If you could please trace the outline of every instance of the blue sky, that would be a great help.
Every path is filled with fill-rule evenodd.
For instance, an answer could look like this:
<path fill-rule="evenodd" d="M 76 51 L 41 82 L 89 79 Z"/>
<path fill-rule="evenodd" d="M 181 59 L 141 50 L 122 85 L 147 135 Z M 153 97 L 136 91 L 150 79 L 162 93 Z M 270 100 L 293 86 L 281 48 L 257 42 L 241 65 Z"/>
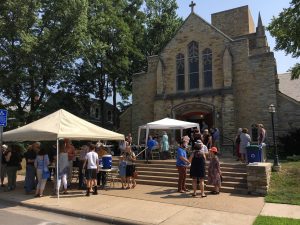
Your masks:
<path fill-rule="evenodd" d="M 250 10 L 256 26 L 258 18 L 258 13 L 260 12 L 264 26 L 266 26 L 270 23 L 273 16 L 277 17 L 284 7 L 288 9 L 290 0 L 193 0 L 196 4 L 194 11 L 196 14 L 200 16 L 207 21 L 211 23 L 211 14 L 214 13 L 234 8 L 246 5 L 249 5 Z M 299 62 L 299 59 L 297 60 L 289 55 L 285 55 L 284 51 L 274 51 L 275 42 L 274 38 L 270 36 L 269 32 L 266 32 L 269 45 L 272 51 L 274 52 L 277 63 L 277 73 L 284 73 L 292 66 L 297 62 Z M 191 9 L 189 6 L 191 2 L 190 0 L 176 0 L 179 7 L 177 12 L 179 16 L 186 20 L 191 11 Z"/>

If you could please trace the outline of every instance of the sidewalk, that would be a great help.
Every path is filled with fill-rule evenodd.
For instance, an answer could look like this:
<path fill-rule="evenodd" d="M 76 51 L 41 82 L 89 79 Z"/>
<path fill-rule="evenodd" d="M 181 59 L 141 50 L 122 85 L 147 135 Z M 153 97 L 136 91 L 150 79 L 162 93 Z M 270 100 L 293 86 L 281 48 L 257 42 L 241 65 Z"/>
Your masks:
<path fill-rule="evenodd" d="M 24 182 L 20 181 L 16 190 L 11 192 L 6 192 L 0 191 L 0 199 L 4 201 L 44 210 L 97 220 L 110 223 L 119 224 L 158 224 L 162 225 L 171 224 L 219 224 L 232 225 L 237 224 L 250 225 L 260 213 L 264 205 L 264 201 L 262 197 L 256 197 L 244 195 L 234 195 L 226 193 L 222 193 L 219 195 L 210 195 L 206 198 L 192 198 L 190 193 L 186 194 L 177 193 L 176 190 L 165 187 L 138 185 L 135 189 L 127 190 L 122 190 L 118 185 L 106 191 L 101 190 L 99 195 L 95 196 L 85 197 L 83 191 L 77 190 L 71 190 L 68 195 L 62 195 L 59 201 L 55 196 L 51 196 L 51 190 L 52 183 L 47 183 L 48 188 L 45 193 L 46 196 L 41 198 L 33 198 L 33 195 L 25 195 L 22 187 Z M 21 180 L 24 177 L 18 176 Z"/>
<path fill-rule="evenodd" d="M 300 206 L 298 205 L 279 204 L 277 203 L 265 203 L 265 204 L 262 210 L 261 215 L 266 216 L 284 217 L 289 218 L 300 219 Z"/>

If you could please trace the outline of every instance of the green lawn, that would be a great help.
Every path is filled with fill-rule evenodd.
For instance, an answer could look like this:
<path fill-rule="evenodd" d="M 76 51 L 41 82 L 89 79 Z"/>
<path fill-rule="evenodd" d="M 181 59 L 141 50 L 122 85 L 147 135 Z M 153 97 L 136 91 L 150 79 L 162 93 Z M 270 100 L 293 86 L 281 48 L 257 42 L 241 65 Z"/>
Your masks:
<path fill-rule="evenodd" d="M 300 161 L 296 161 L 298 162 L 282 162 L 281 165 L 282 167 L 280 172 L 272 172 L 270 188 L 268 194 L 265 198 L 265 202 L 279 203 L 292 204 L 296 205 L 300 205 Z"/>
<path fill-rule="evenodd" d="M 298 219 L 294 219 L 278 217 L 264 216 L 258 216 L 253 224 L 254 225 L 298 225 L 300 224 L 300 220 Z"/>

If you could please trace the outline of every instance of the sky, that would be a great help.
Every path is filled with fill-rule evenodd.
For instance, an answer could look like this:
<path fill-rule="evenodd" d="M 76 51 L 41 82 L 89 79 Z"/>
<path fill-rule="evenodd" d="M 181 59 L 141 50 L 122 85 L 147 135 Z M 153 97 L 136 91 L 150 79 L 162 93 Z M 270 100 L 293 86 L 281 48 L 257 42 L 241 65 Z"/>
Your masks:
<path fill-rule="evenodd" d="M 258 15 L 260 11 L 261 15 L 262 21 L 265 27 L 270 23 L 273 16 L 277 17 L 282 10 L 289 7 L 290 0 L 194 0 L 192 1 L 197 4 L 194 8 L 194 12 L 211 24 L 211 14 L 222 11 L 243 6 L 248 5 L 252 15 L 255 25 L 257 25 Z M 284 73 L 297 62 L 299 62 L 299 59 L 292 58 L 290 55 L 286 55 L 283 51 L 274 51 L 275 43 L 275 39 L 266 31 L 267 38 L 270 49 L 274 52 L 277 63 L 277 70 L 278 74 Z M 177 0 L 178 7 L 177 13 L 179 17 L 186 19 L 192 10 L 189 6 L 191 2 L 190 0 Z"/>

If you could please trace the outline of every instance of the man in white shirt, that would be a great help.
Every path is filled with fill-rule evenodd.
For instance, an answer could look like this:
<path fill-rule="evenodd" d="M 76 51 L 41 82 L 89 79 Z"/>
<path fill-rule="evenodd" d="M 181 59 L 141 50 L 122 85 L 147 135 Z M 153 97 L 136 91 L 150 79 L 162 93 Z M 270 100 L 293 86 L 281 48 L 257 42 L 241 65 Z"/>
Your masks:
<path fill-rule="evenodd" d="M 90 144 L 89 149 L 90 147 L 90 152 L 87 153 L 85 157 L 85 161 L 83 167 L 84 169 L 87 164 L 87 171 L 86 175 L 87 183 L 87 191 L 86 196 L 90 196 L 90 192 L 93 192 L 94 196 L 98 194 L 97 189 L 97 174 L 99 170 L 98 154 L 95 151 L 95 146 L 94 144 Z"/>

